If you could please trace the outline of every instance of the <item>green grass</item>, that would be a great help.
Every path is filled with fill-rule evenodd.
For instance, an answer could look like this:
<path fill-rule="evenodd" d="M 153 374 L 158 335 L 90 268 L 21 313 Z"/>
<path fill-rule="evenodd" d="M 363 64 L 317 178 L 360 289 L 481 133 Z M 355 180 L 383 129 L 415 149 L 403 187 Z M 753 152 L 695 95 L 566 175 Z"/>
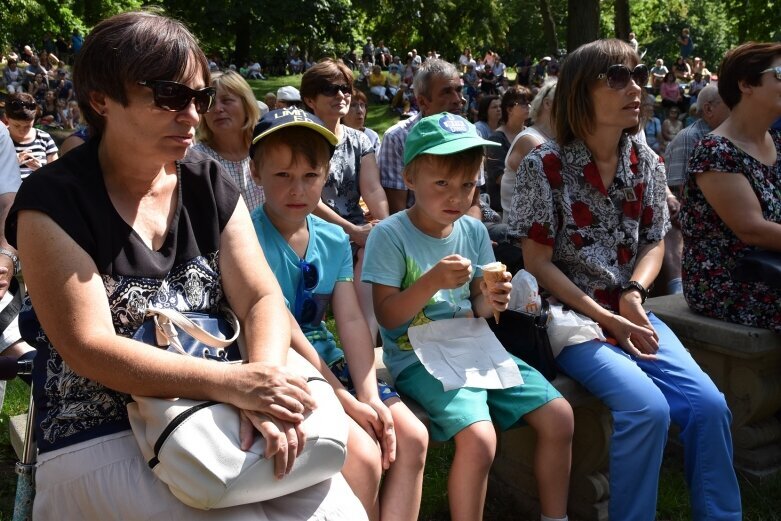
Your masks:
<path fill-rule="evenodd" d="M 16 476 L 14 469 L 17 459 L 10 442 L 9 418 L 27 411 L 29 400 L 29 387 L 20 380 L 16 379 L 6 383 L 6 390 L 2 410 L 0 414 L 0 521 L 10 520 L 12 516 L 16 485 Z"/>
<path fill-rule="evenodd" d="M 382 104 L 374 103 L 370 100 L 367 108 L 366 127 L 375 130 L 381 137 L 387 129 L 398 121 L 398 117 L 390 111 L 387 104 Z M 301 75 L 293 75 L 289 76 L 269 77 L 265 80 L 248 80 L 257 99 L 262 101 L 268 92 L 276 93 L 277 89 L 283 86 L 292 86 L 298 88 L 300 87 Z"/>

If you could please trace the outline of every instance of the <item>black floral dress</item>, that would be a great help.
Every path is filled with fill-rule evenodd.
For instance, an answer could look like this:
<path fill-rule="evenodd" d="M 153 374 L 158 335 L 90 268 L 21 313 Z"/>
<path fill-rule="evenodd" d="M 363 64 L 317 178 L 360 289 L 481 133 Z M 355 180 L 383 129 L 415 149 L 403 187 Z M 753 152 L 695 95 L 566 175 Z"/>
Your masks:
<path fill-rule="evenodd" d="M 746 177 L 759 201 L 765 220 L 781 224 L 781 132 L 770 131 L 778 153 L 776 164 L 769 166 L 762 164 L 722 136 L 707 135 L 696 147 L 689 161 L 688 170 L 690 174 L 684 193 L 684 201 L 680 215 L 684 244 L 683 260 L 682 264 L 684 295 L 690 307 L 698 313 L 727 321 L 781 332 L 781 291 L 760 283 L 750 284 L 733 281 L 730 274 L 737 261 L 755 248 L 744 243 L 729 229 L 706 200 L 696 183 L 694 174 L 710 171 L 732 173 Z"/>

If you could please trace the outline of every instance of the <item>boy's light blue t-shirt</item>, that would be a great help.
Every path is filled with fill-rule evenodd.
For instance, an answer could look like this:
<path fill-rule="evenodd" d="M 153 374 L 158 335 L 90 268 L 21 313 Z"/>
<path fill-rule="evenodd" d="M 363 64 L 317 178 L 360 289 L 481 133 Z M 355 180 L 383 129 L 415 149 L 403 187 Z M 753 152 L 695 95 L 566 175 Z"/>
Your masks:
<path fill-rule="evenodd" d="M 341 228 L 310 214 L 307 219 L 309 241 L 304 259 L 316 267 L 319 276 L 317 284 L 312 291 L 313 297 L 317 305 L 316 318 L 310 323 L 300 323 L 301 328 L 320 356 L 329 366 L 344 357 L 343 351 L 337 347 L 334 337 L 327 329 L 323 320 L 335 286 L 336 282 L 352 282 L 353 278 L 352 254 L 348 237 Z M 266 258 L 280 285 L 284 296 L 290 309 L 295 309 L 296 292 L 301 276 L 300 259 L 269 219 L 263 207 L 258 207 L 252 214 L 253 225 Z"/>
<path fill-rule="evenodd" d="M 395 214 L 380 222 L 369 235 L 365 250 L 362 277 L 362 281 L 400 288 L 403 292 L 444 257 L 454 254 L 470 259 L 473 267 L 472 279 L 482 276 L 482 270 L 476 267 L 495 261 L 489 237 L 484 224 L 470 216 L 464 216 L 455 221 L 452 231 L 448 237 L 440 239 L 426 235 L 415 226 L 404 211 Z M 419 325 L 435 320 L 472 316 L 470 296 L 470 282 L 455 290 L 440 290 L 434 294 L 422 310 L 418 310 L 413 319 L 394 329 L 380 328 L 383 341 L 384 361 L 394 379 L 407 367 L 418 360 L 409 341 L 407 330 L 412 325 Z"/>

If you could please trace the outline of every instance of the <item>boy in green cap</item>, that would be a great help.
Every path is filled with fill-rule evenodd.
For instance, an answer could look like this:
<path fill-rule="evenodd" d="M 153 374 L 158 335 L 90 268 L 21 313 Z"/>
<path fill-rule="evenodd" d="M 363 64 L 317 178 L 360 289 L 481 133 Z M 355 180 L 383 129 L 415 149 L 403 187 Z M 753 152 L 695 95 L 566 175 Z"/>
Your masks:
<path fill-rule="evenodd" d="M 505 272 L 504 281 L 489 290 L 479 267 L 494 262 L 490 239 L 483 224 L 465 214 L 472 201 L 485 146 L 498 146 L 479 137 L 474 126 L 459 116 L 444 113 L 423 118 L 411 131 L 405 145 L 403 178 L 407 187 L 415 192 L 415 203 L 410 209 L 393 215 L 375 227 L 366 244 L 363 280 L 373 284 L 373 301 L 383 340 L 384 358 L 398 390 L 419 402 L 429 412 L 431 439 L 442 441 L 454 438 L 456 447 L 448 482 L 450 512 L 453 520 L 482 519 L 488 474 L 494 457 L 497 441 L 493 423 L 503 431 L 525 421 L 537 432 L 535 468 L 543 520 L 566 519 L 573 422 L 572 408 L 542 375 L 519 359 L 513 357 L 522 375 L 524 384 L 506 389 L 486 389 L 467 387 L 445 391 L 441 382 L 427 372 L 412 349 L 408 335 L 408 327 L 435 320 L 466 317 L 487 317 L 508 307 L 511 274 Z"/>

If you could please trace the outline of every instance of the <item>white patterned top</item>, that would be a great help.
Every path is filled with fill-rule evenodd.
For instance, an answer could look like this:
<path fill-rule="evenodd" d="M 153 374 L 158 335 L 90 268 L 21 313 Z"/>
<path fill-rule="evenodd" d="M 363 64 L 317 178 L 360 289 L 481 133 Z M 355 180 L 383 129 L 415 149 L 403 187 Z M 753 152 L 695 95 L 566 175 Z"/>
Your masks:
<path fill-rule="evenodd" d="M 251 175 L 250 166 L 250 160 L 249 156 L 239 161 L 231 161 L 224 158 L 216 151 L 204 143 L 198 143 L 192 147 L 193 149 L 206 154 L 210 157 L 218 161 L 237 185 L 250 213 L 256 208 L 262 206 L 265 201 L 265 196 L 262 187 L 256 185 Z"/>

